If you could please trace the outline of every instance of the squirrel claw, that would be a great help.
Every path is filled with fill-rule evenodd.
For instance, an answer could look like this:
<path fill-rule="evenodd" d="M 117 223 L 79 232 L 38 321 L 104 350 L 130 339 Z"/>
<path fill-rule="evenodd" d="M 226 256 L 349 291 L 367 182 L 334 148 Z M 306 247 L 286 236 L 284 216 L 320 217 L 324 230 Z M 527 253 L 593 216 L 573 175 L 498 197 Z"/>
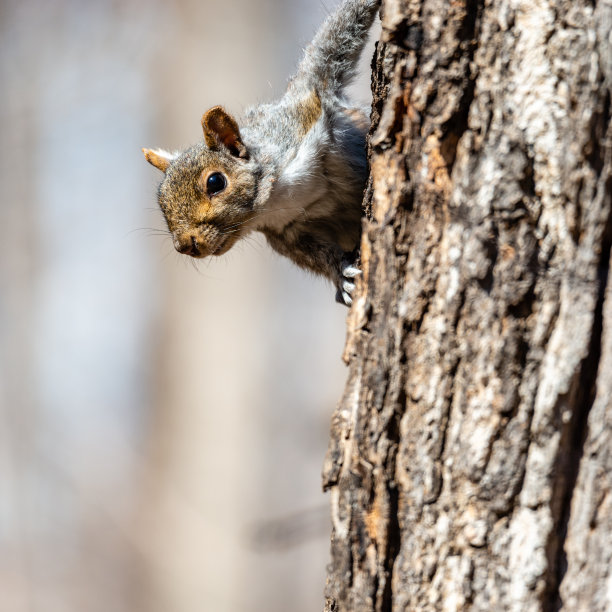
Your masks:
<path fill-rule="evenodd" d="M 347 278 L 353 278 L 361 274 L 362 272 L 360 269 L 353 265 L 347 265 L 342 271 L 342 275 Z"/>
<path fill-rule="evenodd" d="M 347 306 L 351 306 L 352 302 L 352 298 L 349 293 L 338 288 L 336 294 L 335 298 L 336 302 Z"/>
<path fill-rule="evenodd" d="M 355 288 L 355 283 L 347 280 L 343 281 L 342 286 L 343 293 L 347 293 L 350 297 L 351 296 Z"/>
<path fill-rule="evenodd" d="M 341 272 L 340 283 L 336 295 L 336 301 L 345 304 L 346 306 L 350 306 L 353 300 L 352 296 L 355 289 L 355 284 L 353 279 L 362 273 L 360 269 L 351 263 L 347 263 L 342 267 Z"/>

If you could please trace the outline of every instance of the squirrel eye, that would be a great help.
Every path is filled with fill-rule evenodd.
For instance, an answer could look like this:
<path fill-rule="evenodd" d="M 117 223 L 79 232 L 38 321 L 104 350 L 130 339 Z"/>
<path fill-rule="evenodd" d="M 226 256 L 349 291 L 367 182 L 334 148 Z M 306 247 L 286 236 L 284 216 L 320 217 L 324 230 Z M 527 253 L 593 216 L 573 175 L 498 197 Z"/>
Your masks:
<path fill-rule="evenodd" d="M 225 176 L 219 172 L 215 172 L 208 177 L 206 183 L 206 187 L 208 195 L 214 195 L 222 191 L 226 187 L 227 183 Z"/>

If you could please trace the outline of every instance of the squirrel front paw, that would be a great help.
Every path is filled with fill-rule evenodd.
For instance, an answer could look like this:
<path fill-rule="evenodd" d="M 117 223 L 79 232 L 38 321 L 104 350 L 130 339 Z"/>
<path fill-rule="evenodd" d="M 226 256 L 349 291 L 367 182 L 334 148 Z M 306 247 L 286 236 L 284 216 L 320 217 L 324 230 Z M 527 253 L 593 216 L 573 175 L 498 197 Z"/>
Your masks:
<path fill-rule="evenodd" d="M 336 301 L 350 307 L 353 300 L 352 298 L 355 287 L 354 279 L 361 274 L 361 270 L 356 266 L 354 260 L 343 259 L 336 294 Z"/>

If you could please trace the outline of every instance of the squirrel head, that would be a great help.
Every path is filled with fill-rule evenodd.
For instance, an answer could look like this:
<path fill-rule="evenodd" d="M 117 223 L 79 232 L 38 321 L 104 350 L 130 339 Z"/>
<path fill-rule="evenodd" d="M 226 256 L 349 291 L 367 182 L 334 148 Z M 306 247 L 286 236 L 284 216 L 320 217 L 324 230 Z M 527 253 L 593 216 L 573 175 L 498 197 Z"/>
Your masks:
<path fill-rule="evenodd" d="M 235 119 L 221 107 L 217 106 L 207 111 L 201 118 L 205 141 L 179 153 L 171 153 L 161 150 L 142 149 L 147 161 L 163 172 L 164 176 L 158 190 L 158 199 L 177 251 L 197 258 L 225 253 L 248 230 L 249 222 L 254 217 L 253 204 L 257 191 L 257 176 Z"/>

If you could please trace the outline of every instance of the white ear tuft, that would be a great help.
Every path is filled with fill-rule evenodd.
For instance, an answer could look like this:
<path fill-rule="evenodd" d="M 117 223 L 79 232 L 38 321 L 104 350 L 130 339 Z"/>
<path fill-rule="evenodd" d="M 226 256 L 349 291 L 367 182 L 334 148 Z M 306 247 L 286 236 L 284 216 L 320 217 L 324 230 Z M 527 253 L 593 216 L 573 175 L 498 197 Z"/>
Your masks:
<path fill-rule="evenodd" d="M 152 150 L 144 148 L 142 150 L 148 162 L 160 170 L 165 172 L 173 160 L 178 156 L 178 152 L 171 153 L 162 149 L 158 149 Z"/>
<path fill-rule="evenodd" d="M 163 149 L 154 149 L 153 151 L 159 156 L 168 159 L 168 161 L 171 161 L 177 157 L 178 157 L 178 152 L 169 152 Z"/>

